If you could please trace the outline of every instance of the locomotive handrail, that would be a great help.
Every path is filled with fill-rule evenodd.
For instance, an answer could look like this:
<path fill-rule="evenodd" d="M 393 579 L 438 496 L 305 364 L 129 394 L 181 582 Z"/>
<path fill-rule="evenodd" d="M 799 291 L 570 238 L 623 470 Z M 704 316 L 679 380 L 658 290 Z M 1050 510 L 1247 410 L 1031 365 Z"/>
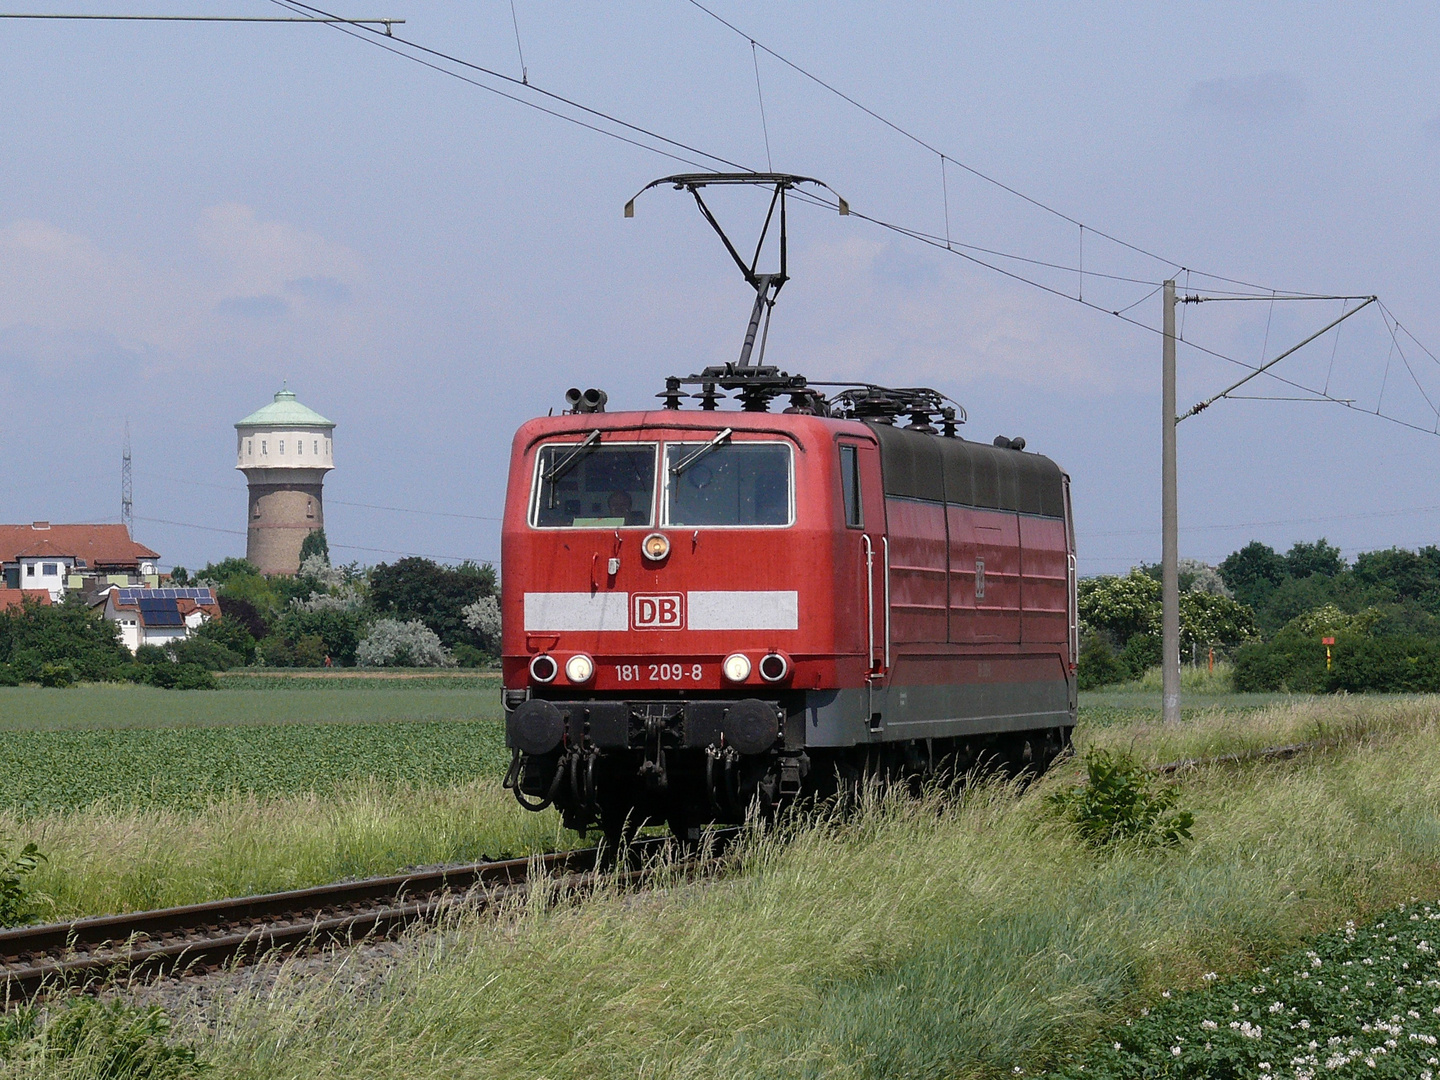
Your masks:
<path fill-rule="evenodd" d="M 868 642 L 867 666 L 873 672 L 875 653 L 873 567 L 873 547 L 868 533 L 861 533 L 866 557 L 867 586 L 866 590 L 867 606 L 867 620 Z"/>
<path fill-rule="evenodd" d="M 891 594 L 889 548 L 888 536 L 883 536 L 882 542 L 884 573 L 885 633 L 885 668 L 888 677 L 891 665 Z"/>

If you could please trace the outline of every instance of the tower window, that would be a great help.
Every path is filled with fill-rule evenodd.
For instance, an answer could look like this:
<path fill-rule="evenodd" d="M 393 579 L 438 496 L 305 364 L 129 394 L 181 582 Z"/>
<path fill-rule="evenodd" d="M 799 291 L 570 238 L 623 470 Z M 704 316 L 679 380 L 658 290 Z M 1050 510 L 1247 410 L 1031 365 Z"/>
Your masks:
<path fill-rule="evenodd" d="M 307 518 L 315 518 L 315 509 L 313 500 L 307 500 Z"/>
<path fill-rule="evenodd" d="M 313 451 L 317 456 L 319 452 L 318 445 L 318 440 L 316 440 L 313 447 Z"/>
<path fill-rule="evenodd" d="M 283 456 L 285 452 L 285 444 L 283 440 L 279 440 L 279 454 Z"/>
<path fill-rule="evenodd" d="M 26 565 L 26 576 L 31 577 L 35 576 L 35 564 L 31 563 Z"/>
<path fill-rule="evenodd" d="M 246 454 L 249 456 L 253 456 L 253 440 L 246 440 Z"/>
<path fill-rule="evenodd" d="M 262 440 L 262 447 L 261 451 L 262 455 L 268 454 L 268 445 L 266 440 Z"/>

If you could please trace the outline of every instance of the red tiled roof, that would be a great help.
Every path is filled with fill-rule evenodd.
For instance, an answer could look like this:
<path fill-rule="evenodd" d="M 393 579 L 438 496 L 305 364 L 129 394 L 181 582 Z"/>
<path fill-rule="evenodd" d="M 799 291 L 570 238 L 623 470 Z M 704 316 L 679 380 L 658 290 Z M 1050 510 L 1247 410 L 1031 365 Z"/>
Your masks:
<path fill-rule="evenodd" d="M 79 524 L 27 525 L 0 525 L 0 562 L 10 563 L 22 556 L 69 556 L 85 562 L 88 568 L 109 567 L 138 568 L 139 561 L 159 559 L 158 553 L 132 540 L 125 526 L 121 524 Z"/>
<path fill-rule="evenodd" d="M 0 611 L 5 611 L 12 607 L 20 606 L 25 601 L 34 601 L 46 605 L 52 603 L 48 590 L 42 589 L 35 590 L 29 589 L 14 589 L 6 587 L 0 587 Z"/>

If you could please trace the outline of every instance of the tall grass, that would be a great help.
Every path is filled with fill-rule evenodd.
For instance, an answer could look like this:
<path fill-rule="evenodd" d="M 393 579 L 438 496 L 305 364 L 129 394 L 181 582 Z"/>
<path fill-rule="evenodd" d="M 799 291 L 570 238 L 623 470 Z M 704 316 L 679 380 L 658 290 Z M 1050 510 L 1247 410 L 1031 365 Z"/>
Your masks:
<path fill-rule="evenodd" d="M 574 834 L 561 830 L 556 813 L 532 814 L 521 810 L 496 780 L 480 780 L 452 786 L 418 786 L 361 781 L 328 791 L 262 799 L 250 794 L 218 798 L 197 809 L 131 809 L 100 806 L 21 819 L 0 810 L 0 835 L 32 840 L 48 858 L 28 882 L 42 897 L 40 918 L 48 920 L 139 910 L 322 884 L 351 877 L 382 875 L 415 866 L 462 862 L 577 846 Z"/>
<path fill-rule="evenodd" d="M 740 872 L 703 883 L 671 882 L 639 896 L 607 890 L 574 903 L 548 904 L 538 894 L 501 917 L 461 914 L 444 932 L 419 937 L 382 984 L 357 997 L 347 976 L 328 982 L 296 973 L 270 994 L 243 995 L 210 1014 L 200 1048 L 223 1077 L 703 1077 L 993 1077 L 1039 1068 L 1164 989 L 1198 985 L 1204 972 L 1236 973 L 1292 948 L 1307 936 L 1414 896 L 1440 893 L 1440 737 L 1426 712 L 1388 718 L 1388 737 L 1310 760 L 1193 772 L 1183 784 L 1183 803 L 1196 813 L 1195 841 L 1175 853 L 1089 852 L 1047 813 L 1043 796 L 1054 785 L 1074 781 L 1074 764 L 1020 794 L 999 784 L 979 785 L 957 800 L 934 793 L 920 801 L 875 793 L 853 814 L 753 836 L 740 853 Z M 1318 717 L 1267 720 L 1276 730 Z"/>
<path fill-rule="evenodd" d="M 1080 750 L 1090 746 L 1131 751 L 1152 764 L 1305 743 L 1348 745 L 1394 737 L 1427 729 L 1440 722 L 1440 696 L 1296 696 L 1275 704 L 1241 711 L 1217 707 L 1202 708 L 1178 723 L 1166 724 L 1156 717 L 1101 725 L 1079 724 L 1074 739 Z"/>

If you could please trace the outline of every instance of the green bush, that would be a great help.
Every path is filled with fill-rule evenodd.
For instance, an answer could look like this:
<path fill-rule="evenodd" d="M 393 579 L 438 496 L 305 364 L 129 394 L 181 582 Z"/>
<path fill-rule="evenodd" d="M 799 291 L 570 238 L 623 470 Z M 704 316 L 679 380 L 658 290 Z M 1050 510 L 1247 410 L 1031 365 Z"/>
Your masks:
<path fill-rule="evenodd" d="M 1241 692 L 1286 690 L 1292 692 L 1440 692 L 1440 640 L 1415 637 L 1374 638 L 1354 635 L 1337 635 L 1335 645 L 1331 647 L 1331 666 L 1327 671 L 1325 659 L 1326 648 L 1317 638 L 1286 632 L 1268 643 L 1244 646 L 1235 658 L 1235 686 Z"/>
<path fill-rule="evenodd" d="M 33 919 L 34 898 L 30 893 L 26 880 L 46 859 L 38 850 L 37 845 L 32 842 L 24 846 L 18 853 L 11 855 L 0 846 L 0 926 L 18 926 Z"/>
<path fill-rule="evenodd" d="M 240 654 L 215 640 L 196 635 L 168 646 L 167 652 L 176 662 L 199 666 L 211 671 L 225 671 L 241 665 L 244 661 Z"/>
<path fill-rule="evenodd" d="M 192 690 L 197 689 L 216 689 L 218 684 L 213 675 L 208 669 L 199 664 L 168 662 L 147 667 L 146 682 L 150 685 L 164 689 Z"/>
<path fill-rule="evenodd" d="M 1318 692 L 1325 689 L 1325 646 L 1316 638 L 1285 632 L 1270 642 L 1247 644 L 1235 653 L 1234 682 L 1238 692 Z"/>
<path fill-rule="evenodd" d="M 23 680 L 19 671 L 10 664 L 6 663 L 0 663 L 0 686 L 7 687 L 19 686 Z"/>
<path fill-rule="evenodd" d="M 272 633 L 260 642 L 257 647 L 257 663 L 270 667 L 286 668 L 295 666 L 296 662 L 294 650 L 290 642 L 281 633 Z"/>
<path fill-rule="evenodd" d="M 39 672 L 39 681 L 42 686 L 53 688 L 64 688 L 73 686 L 76 680 L 75 666 L 67 661 L 52 661 L 41 664 Z"/>
<path fill-rule="evenodd" d="M 1362 692 L 1366 691 L 1434 693 L 1440 690 L 1440 641 L 1421 638 L 1337 638 L 1337 644 L 1332 650 L 1332 667 L 1324 676 L 1324 689 L 1331 691 Z"/>
<path fill-rule="evenodd" d="M 222 617 L 218 619 L 210 619 L 200 625 L 194 632 L 189 640 L 193 641 L 200 640 L 211 642 L 224 647 L 238 656 L 241 664 L 250 664 L 254 662 L 257 639 L 248 627 L 247 620 L 242 617 L 231 618 L 224 615 L 222 607 Z"/>
<path fill-rule="evenodd" d="M 1078 688 L 1082 690 L 1089 690 L 1112 684 L 1124 682 L 1132 678 L 1131 670 L 1115 654 L 1106 640 L 1099 635 L 1091 635 L 1086 640 L 1080 652 L 1077 671 Z M 457 648 L 455 657 L 464 665 L 464 659 Z"/>
<path fill-rule="evenodd" d="M 136 663 L 146 667 L 171 663 L 173 659 L 164 647 L 151 644 L 146 644 L 138 647 L 134 655 L 134 659 Z"/>
<path fill-rule="evenodd" d="M 329 608 L 306 610 L 296 608 L 287 612 L 279 624 L 276 632 L 284 635 L 294 652 L 296 666 L 320 666 L 328 654 L 335 665 L 354 666 L 358 647 L 366 633 L 365 615 L 360 611 Z"/>
<path fill-rule="evenodd" d="M 1096 748 L 1085 755 L 1086 779 L 1084 785 L 1055 792 L 1047 797 L 1051 807 L 1074 826 L 1082 839 L 1091 846 L 1102 847 L 1123 843 L 1143 847 L 1175 846 L 1191 837 L 1192 813 L 1175 809 L 1178 797 L 1174 787 L 1156 784 L 1148 771 L 1132 755 Z"/>

